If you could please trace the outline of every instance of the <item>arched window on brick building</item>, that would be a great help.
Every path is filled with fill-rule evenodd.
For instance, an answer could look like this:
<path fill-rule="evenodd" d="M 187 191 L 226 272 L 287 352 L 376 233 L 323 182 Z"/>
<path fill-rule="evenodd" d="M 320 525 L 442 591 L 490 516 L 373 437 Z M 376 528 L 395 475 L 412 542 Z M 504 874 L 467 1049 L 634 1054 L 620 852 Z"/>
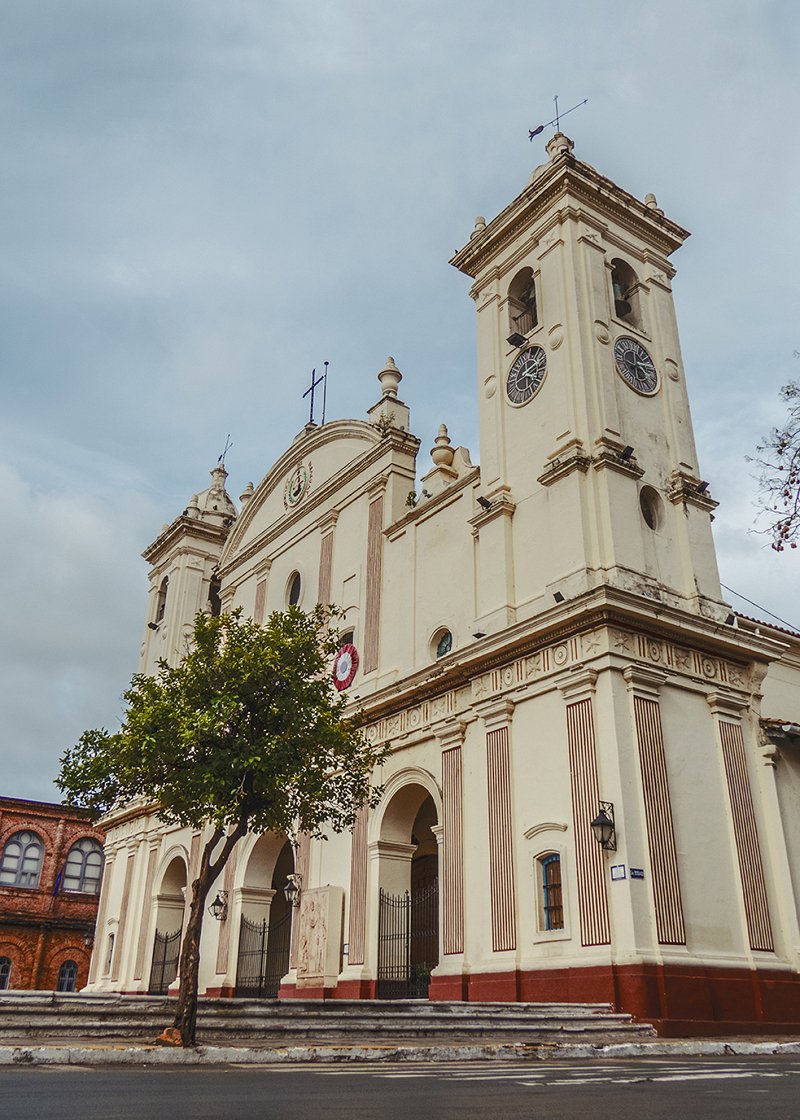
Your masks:
<path fill-rule="evenodd" d="M 74 992 L 76 988 L 78 969 L 77 963 L 72 960 L 66 960 L 61 965 L 59 969 L 57 981 L 56 990 L 60 992 Z"/>
<path fill-rule="evenodd" d="M 85 837 L 71 846 L 67 856 L 64 872 L 62 888 L 64 892 L 79 892 L 93 894 L 99 894 L 102 876 L 104 858 L 102 847 L 98 841 L 90 837 Z"/>
<path fill-rule="evenodd" d="M 33 888 L 38 888 L 44 853 L 44 844 L 40 836 L 32 831 L 24 830 L 11 835 L 5 845 L 0 863 L 0 885 Z"/>

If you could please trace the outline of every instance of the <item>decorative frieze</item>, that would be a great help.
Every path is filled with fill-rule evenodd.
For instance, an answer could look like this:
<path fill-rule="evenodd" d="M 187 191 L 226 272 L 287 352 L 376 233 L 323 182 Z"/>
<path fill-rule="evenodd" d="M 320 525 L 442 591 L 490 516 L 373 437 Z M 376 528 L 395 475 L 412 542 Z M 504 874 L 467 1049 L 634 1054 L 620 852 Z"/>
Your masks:
<path fill-rule="evenodd" d="M 554 642 L 532 653 L 473 677 L 470 682 L 381 719 L 365 728 L 368 741 L 373 744 L 388 742 L 425 731 L 438 721 L 467 712 L 477 704 L 505 696 L 566 670 L 582 668 L 588 662 L 605 655 L 620 657 L 670 675 L 748 692 L 756 682 L 749 667 L 666 640 L 614 627 L 599 626 L 592 630 Z M 566 679 L 562 677 L 557 684 L 561 689 Z M 740 702 L 746 705 L 749 699 L 743 696 Z"/>

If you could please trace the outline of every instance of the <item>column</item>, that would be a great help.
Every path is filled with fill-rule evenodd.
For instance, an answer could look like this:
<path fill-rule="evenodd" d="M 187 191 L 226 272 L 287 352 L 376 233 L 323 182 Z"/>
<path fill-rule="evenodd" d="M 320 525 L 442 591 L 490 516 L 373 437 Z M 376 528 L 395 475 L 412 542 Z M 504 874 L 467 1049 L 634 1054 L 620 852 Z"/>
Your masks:
<path fill-rule="evenodd" d="M 464 953 L 463 834 L 462 765 L 462 748 L 466 724 L 459 722 L 437 734 L 442 751 L 442 841 L 441 845 L 442 921 L 442 949 L 443 955 Z"/>
<path fill-rule="evenodd" d="M 334 530 L 339 514 L 339 510 L 332 510 L 325 517 L 320 525 L 321 536 L 317 602 L 327 607 L 331 602 L 332 566 L 333 556 Z"/>
<path fill-rule="evenodd" d="M 256 579 L 256 584 L 255 599 L 253 613 L 253 619 L 256 624 L 262 625 L 264 621 L 269 573 L 272 561 L 267 559 L 257 567 L 255 575 Z"/>
<path fill-rule="evenodd" d="M 119 923 L 115 940 L 110 978 L 115 984 L 119 978 L 121 961 L 130 901 L 132 880 L 137 848 L 133 847 L 128 850 L 119 919 Z"/>
<path fill-rule="evenodd" d="M 143 890 L 141 915 L 139 933 L 134 969 L 134 980 L 142 980 L 144 967 L 149 941 L 148 937 L 152 905 L 152 897 L 155 868 L 160 844 L 160 838 L 150 841 Z"/>
<path fill-rule="evenodd" d="M 380 479 L 377 485 L 370 488 L 367 534 L 367 557 L 364 632 L 364 657 L 363 670 L 365 674 L 377 669 L 379 656 L 382 568 L 383 544 L 383 515 L 385 479 Z"/>
<path fill-rule="evenodd" d="M 666 672 L 631 665 L 623 671 L 631 700 L 639 755 L 641 788 L 643 796 L 657 939 L 661 945 L 685 945 L 686 939 L 675 838 L 659 702 L 659 691 L 666 678 Z"/>
<path fill-rule="evenodd" d="M 733 835 L 738 861 L 743 902 L 750 949 L 774 952 L 774 946 L 768 899 L 753 799 L 745 751 L 742 724 L 742 711 L 748 707 L 748 700 L 715 692 L 706 697 L 714 717 L 721 751 L 729 801 Z"/>
<path fill-rule="evenodd" d="M 349 919 L 348 940 L 349 946 L 348 963 L 352 965 L 363 965 L 365 957 L 365 943 L 367 892 L 367 842 L 368 806 L 364 805 L 359 810 L 352 834 L 349 903 Z"/>
<path fill-rule="evenodd" d="M 224 869 L 223 889 L 228 902 L 227 913 L 220 923 L 215 970 L 217 975 L 226 975 L 229 970 L 230 942 L 232 917 L 233 917 L 231 903 L 236 870 L 239 845 L 237 844 L 229 856 Z"/>
<path fill-rule="evenodd" d="M 93 984 L 97 978 L 100 968 L 100 963 L 105 952 L 105 943 L 104 930 L 108 908 L 108 902 L 111 890 L 116 852 L 106 847 L 101 892 L 98 908 L 93 949 L 89 973 L 89 984 Z"/>
<path fill-rule="evenodd" d="M 590 826 L 598 811 L 600 799 L 593 708 L 597 672 L 583 668 L 559 686 L 566 703 L 566 718 L 578 892 L 578 903 L 581 944 L 586 947 L 611 944 L 609 909 L 603 850 L 595 839 Z"/>
<path fill-rule="evenodd" d="M 509 727 L 514 703 L 506 698 L 480 711 L 486 730 L 490 892 L 492 948 L 496 952 L 516 949 L 516 922 L 512 827 Z"/>

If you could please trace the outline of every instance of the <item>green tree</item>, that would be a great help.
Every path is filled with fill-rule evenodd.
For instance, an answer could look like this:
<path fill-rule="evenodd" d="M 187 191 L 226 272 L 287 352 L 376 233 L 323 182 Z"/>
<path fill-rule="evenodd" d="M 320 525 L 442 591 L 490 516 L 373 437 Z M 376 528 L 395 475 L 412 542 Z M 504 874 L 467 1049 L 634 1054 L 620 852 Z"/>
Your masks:
<path fill-rule="evenodd" d="M 191 883 L 191 902 L 180 954 L 180 986 L 174 1022 L 184 1047 L 195 1043 L 200 939 L 207 896 L 237 843 L 248 831 L 320 835 L 326 830 L 341 831 L 352 827 L 359 806 L 374 801 L 379 791 L 370 788 L 370 775 L 383 754 L 367 746 L 356 721 L 344 715 L 345 699 L 333 689 L 329 661 L 338 644 L 330 609 L 319 607 L 308 614 L 292 606 L 287 611 L 273 613 L 263 627 L 240 617 L 240 611 L 215 617 L 197 615 L 191 648 L 175 667 L 162 660 L 155 676 L 135 675 L 124 696 L 127 705 L 121 729 L 112 735 L 104 730 L 87 730 L 76 746 L 64 754 L 57 783 L 70 805 L 90 808 L 97 816 L 139 797 L 156 803 L 165 822 L 211 831 L 203 848 L 197 878 Z"/>
<path fill-rule="evenodd" d="M 760 468 L 760 506 L 767 519 L 765 533 L 772 538 L 772 548 L 781 552 L 787 547 L 796 548 L 800 539 L 800 382 L 795 381 L 782 386 L 781 395 L 788 404 L 788 411 L 784 424 L 773 429 L 758 446 L 755 461 Z"/>

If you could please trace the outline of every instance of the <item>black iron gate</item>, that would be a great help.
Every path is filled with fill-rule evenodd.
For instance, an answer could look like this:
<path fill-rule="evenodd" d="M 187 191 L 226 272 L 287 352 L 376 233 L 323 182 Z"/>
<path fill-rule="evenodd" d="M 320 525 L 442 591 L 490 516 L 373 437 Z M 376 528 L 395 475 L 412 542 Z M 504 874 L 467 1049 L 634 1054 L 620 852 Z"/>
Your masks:
<path fill-rule="evenodd" d="M 242 916 L 240 930 L 235 995 L 241 997 L 276 998 L 282 978 L 289 968 L 292 910 L 270 926 L 266 919 L 259 923 Z"/>
<path fill-rule="evenodd" d="M 377 997 L 385 999 L 400 999 L 427 998 L 431 971 L 439 963 L 438 906 L 438 880 L 434 880 L 429 886 L 409 894 L 394 896 L 381 889 L 379 903 Z"/>
<path fill-rule="evenodd" d="M 170 985 L 176 978 L 178 971 L 181 937 L 181 929 L 170 933 L 156 930 L 155 934 L 149 985 L 148 994 L 166 994 Z"/>

